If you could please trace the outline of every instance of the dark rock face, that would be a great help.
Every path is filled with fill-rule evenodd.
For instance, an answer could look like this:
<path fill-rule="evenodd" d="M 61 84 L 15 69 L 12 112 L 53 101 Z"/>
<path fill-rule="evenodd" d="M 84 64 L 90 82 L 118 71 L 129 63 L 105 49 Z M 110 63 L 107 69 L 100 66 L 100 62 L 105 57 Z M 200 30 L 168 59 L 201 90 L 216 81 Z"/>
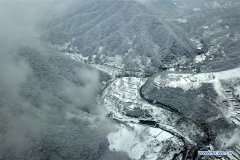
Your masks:
<path fill-rule="evenodd" d="M 136 67 L 130 59 L 140 58 L 142 62 L 146 62 L 146 57 L 150 58 L 154 67 L 158 68 L 161 63 L 170 63 L 183 55 L 189 58 L 195 56 L 193 44 L 186 37 L 186 35 L 167 24 L 170 22 L 164 21 L 157 16 L 143 5 L 135 1 L 117 0 L 91 0 L 80 3 L 69 10 L 64 17 L 61 17 L 50 25 L 48 23 L 48 32 L 42 36 L 43 39 L 52 43 L 53 44 L 63 44 L 67 42 L 71 42 L 68 47 L 85 56 L 89 56 L 96 55 L 100 57 L 100 55 L 107 56 L 107 57 L 119 55 L 124 56 L 124 61 L 123 63 L 127 65 L 127 68 Z M 99 53 L 99 47 L 103 47 L 101 53 Z M 107 59 L 103 59 L 101 61 L 103 62 Z"/>

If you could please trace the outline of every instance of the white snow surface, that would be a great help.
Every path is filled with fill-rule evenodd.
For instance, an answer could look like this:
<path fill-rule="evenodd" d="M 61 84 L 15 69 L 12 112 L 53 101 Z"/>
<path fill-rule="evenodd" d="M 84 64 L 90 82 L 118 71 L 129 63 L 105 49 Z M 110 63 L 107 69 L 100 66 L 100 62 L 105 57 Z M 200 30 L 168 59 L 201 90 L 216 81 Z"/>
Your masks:
<path fill-rule="evenodd" d="M 200 11 L 202 10 L 199 8 L 195 8 L 193 9 L 195 12 Z"/>
<path fill-rule="evenodd" d="M 64 52 L 63 55 L 70 58 L 71 59 L 75 60 L 79 62 L 82 62 L 85 63 L 83 62 L 88 60 L 88 57 L 85 57 L 80 54 L 74 53 L 72 53 Z"/>
<path fill-rule="evenodd" d="M 196 56 L 194 60 L 196 64 L 197 63 L 200 63 L 204 61 L 205 59 L 206 61 L 206 55 L 202 54 L 197 56 Z"/>
<path fill-rule="evenodd" d="M 196 44 L 197 48 L 197 49 L 201 50 L 203 47 L 202 43 L 198 40 L 193 38 L 189 39 Z"/>
<path fill-rule="evenodd" d="M 181 18 L 179 18 L 175 20 L 176 22 L 181 23 L 187 23 L 187 19 Z"/>
<path fill-rule="evenodd" d="M 230 70 L 226 71 L 208 73 L 190 74 L 179 74 L 171 73 L 166 76 L 167 77 L 161 77 L 163 76 L 159 75 L 154 79 L 155 86 L 156 85 L 159 87 L 169 87 L 178 88 L 178 87 L 183 89 L 186 91 L 190 89 L 196 89 L 200 87 L 204 83 L 211 83 L 213 84 L 216 91 L 219 95 L 222 95 L 222 89 L 220 80 L 224 80 L 234 78 L 240 77 L 240 68 Z"/>
<path fill-rule="evenodd" d="M 161 145 L 166 138 L 172 137 L 170 141 L 172 141 L 175 145 L 177 147 L 181 146 L 180 141 L 176 136 L 174 136 L 167 131 L 173 132 L 183 136 L 188 141 L 193 144 L 195 144 L 194 140 L 190 139 L 195 132 L 185 132 L 186 129 L 191 130 L 195 130 L 197 134 L 201 134 L 203 132 L 193 125 L 188 125 L 184 126 L 184 124 L 179 128 L 173 127 L 175 123 L 179 120 L 178 116 L 174 117 L 175 114 L 162 108 L 153 105 L 146 102 L 140 97 L 139 90 L 141 86 L 145 83 L 147 79 L 143 78 L 129 77 L 124 77 L 120 78 L 116 78 L 104 91 L 102 95 L 103 102 L 105 107 L 111 115 L 113 119 L 115 119 L 123 123 L 118 127 L 118 132 L 110 133 L 108 137 L 110 145 L 110 150 L 126 151 L 132 159 L 139 159 L 143 160 L 145 159 L 140 157 L 147 157 L 146 159 L 156 160 L 160 156 L 158 152 L 162 149 Z M 146 110 L 153 116 L 149 117 L 134 118 L 125 115 L 125 111 L 131 111 L 137 109 L 142 109 Z M 160 128 L 154 128 L 152 127 L 139 125 L 139 119 L 146 120 L 152 120 L 158 122 L 165 131 Z M 155 142 L 159 143 L 160 145 L 156 147 Z M 171 155 L 172 151 L 170 154 L 170 159 L 172 158 Z M 131 142 L 135 139 L 134 143 Z M 147 134 L 144 132 L 150 132 Z M 156 135 L 160 134 L 160 136 Z"/>
<path fill-rule="evenodd" d="M 164 122 L 168 118 L 161 114 L 161 108 L 154 108 L 149 104 L 143 102 L 138 92 L 139 89 L 143 83 L 147 80 L 142 78 L 129 77 L 125 77 L 116 79 L 109 88 L 107 88 L 103 94 L 103 97 L 105 106 L 110 113 L 112 113 L 114 118 L 124 123 L 118 125 L 116 132 L 113 132 L 108 135 L 108 139 L 110 144 L 109 149 L 115 151 L 122 151 L 127 152 L 130 158 L 134 160 L 146 160 L 144 159 L 152 160 L 156 160 L 160 156 L 161 150 L 163 146 L 164 141 L 171 138 L 175 141 L 178 141 L 178 138 L 167 132 L 159 128 L 155 128 L 141 125 L 137 124 L 139 120 L 134 118 L 128 117 L 123 114 L 124 104 L 128 104 L 128 111 L 137 107 L 148 109 L 155 109 L 154 113 L 157 115 L 156 118 L 163 117 L 161 118 Z"/>
<path fill-rule="evenodd" d="M 103 46 L 100 46 L 98 52 L 99 53 L 101 53 L 103 49 Z"/>
<path fill-rule="evenodd" d="M 130 157 L 131 158 L 135 160 L 145 159 L 152 160 L 156 160 L 159 156 L 161 150 L 163 146 L 163 141 L 167 140 L 168 139 L 173 138 L 173 135 L 160 129 L 144 126 L 137 124 L 127 123 L 127 125 L 121 124 L 118 127 L 118 128 L 117 132 L 113 132 L 108 135 L 108 139 L 110 144 L 109 148 L 113 151 L 122 151 L 127 152 Z"/>
<path fill-rule="evenodd" d="M 112 66 L 118 68 L 123 69 L 125 65 L 124 65 L 122 56 L 118 55 L 113 56 L 115 57 L 109 57 L 107 58 L 107 62 L 104 63 L 107 65 Z"/>

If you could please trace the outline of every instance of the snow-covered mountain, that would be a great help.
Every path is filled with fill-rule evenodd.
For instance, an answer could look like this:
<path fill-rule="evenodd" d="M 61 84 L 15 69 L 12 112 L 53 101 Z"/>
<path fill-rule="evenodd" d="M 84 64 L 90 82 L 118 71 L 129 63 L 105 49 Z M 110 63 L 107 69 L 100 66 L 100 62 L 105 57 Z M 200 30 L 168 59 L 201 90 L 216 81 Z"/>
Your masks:
<path fill-rule="evenodd" d="M 99 63 L 109 63 L 119 61 L 127 68 L 138 69 L 144 69 L 142 70 L 157 68 L 161 67 L 162 65 L 172 63 L 182 58 L 180 57 L 191 58 L 196 54 L 193 44 L 186 36 L 184 32 L 178 31 L 178 29 L 173 27 L 165 20 L 137 1 L 115 0 L 91 0 L 89 1 L 79 2 L 77 5 L 70 9 L 64 16 L 56 18 L 56 20 L 47 25 L 47 32 L 41 37 L 53 45 L 66 45 L 61 49 L 71 52 L 81 54 L 86 57 L 87 56 L 90 61 L 95 61 Z"/>
<path fill-rule="evenodd" d="M 205 59 L 197 67 L 204 71 L 218 71 L 226 69 L 230 69 L 234 68 L 239 65 L 239 26 L 240 18 L 238 10 L 239 10 L 240 2 L 236 0 L 231 0 L 227 1 L 221 0 L 170 0 L 166 1 L 162 0 L 150 0 L 146 5 L 160 15 L 164 15 L 167 20 L 174 23 L 178 27 L 182 29 L 184 33 L 187 33 L 190 39 L 196 44 L 199 49 L 198 53 L 202 55 Z"/>
<path fill-rule="evenodd" d="M 36 8 L 41 7 L 40 2 L 16 1 L 11 2 L 0 0 L 4 7 L 0 7 L 5 13 L 0 15 L 3 27 L 0 27 L 0 45 L 1 49 L 0 60 L 0 160 L 46 160 L 158 160 L 229 159 L 238 160 L 240 156 L 240 57 L 239 47 L 240 35 L 239 12 L 240 2 L 235 0 L 85 0 L 51 1 L 51 5 L 44 5 L 41 16 L 41 20 L 35 20 L 40 12 L 30 11 L 35 2 Z M 200 156 L 197 151 L 231 151 L 231 154 L 224 156 Z M 25 9 L 22 14 L 15 11 Z M 26 18 L 18 20 L 19 15 Z"/>

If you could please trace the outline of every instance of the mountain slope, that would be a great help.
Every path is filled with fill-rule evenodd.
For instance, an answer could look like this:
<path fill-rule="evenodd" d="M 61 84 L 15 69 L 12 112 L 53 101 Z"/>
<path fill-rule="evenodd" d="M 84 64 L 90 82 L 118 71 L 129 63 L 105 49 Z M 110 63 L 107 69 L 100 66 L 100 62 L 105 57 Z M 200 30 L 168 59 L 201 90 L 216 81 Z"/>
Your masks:
<path fill-rule="evenodd" d="M 90 58 L 88 60 L 99 61 L 106 63 L 119 56 L 123 64 L 125 64 L 127 68 L 144 69 L 154 66 L 156 68 L 160 67 L 163 64 L 168 64 L 178 60 L 180 57 L 184 56 L 191 59 L 194 55 L 194 48 L 192 42 L 186 38 L 186 36 L 175 28 L 171 28 L 169 24 L 149 10 L 143 5 L 135 1 L 128 1 L 122 0 L 116 1 L 110 0 L 102 0 L 100 1 L 92 0 L 81 2 L 68 12 L 62 17 L 57 18 L 57 20 L 46 26 L 50 28 L 47 33 L 42 36 L 43 39 L 50 42 L 54 45 L 65 45 L 65 49 L 70 52 L 76 52 Z"/>
<path fill-rule="evenodd" d="M 182 1 L 174 0 L 170 0 L 166 1 L 162 0 L 151 0 L 145 5 L 150 9 L 154 10 L 157 15 L 161 15 L 176 26 L 180 28 L 186 33 L 187 33 L 189 38 L 198 45 L 200 50 L 199 53 L 204 57 L 204 61 L 198 62 L 197 66 L 203 71 L 219 71 L 223 70 L 232 69 L 240 65 L 239 47 L 240 37 L 240 29 L 239 25 L 240 19 L 239 12 L 240 2 L 235 0 L 223 1 L 225 0 L 180 0 Z M 171 13 L 168 12 L 171 10 Z"/>

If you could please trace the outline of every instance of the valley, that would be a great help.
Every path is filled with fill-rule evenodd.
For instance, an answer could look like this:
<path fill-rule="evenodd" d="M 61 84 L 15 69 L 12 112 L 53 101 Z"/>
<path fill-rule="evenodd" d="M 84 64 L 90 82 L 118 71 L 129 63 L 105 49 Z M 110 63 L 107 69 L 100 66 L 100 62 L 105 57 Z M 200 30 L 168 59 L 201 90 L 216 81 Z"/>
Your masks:
<path fill-rule="evenodd" d="M 218 96 L 218 98 L 213 103 L 219 106 L 218 109 L 220 115 L 224 114 L 224 117 L 228 119 L 228 122 L 239 126 L 239 116 L 240 116 L 238 108 L 239 103 L 237 99 L 233 99 L 232 94 L 239 86 L 239 85 L 233 87 L 231 92 L 225 87 L 233 83 L 225 84 L 224 86 L 223 82 L 230 80 L 237 82 L 240 77 L 238 68 L 227 71 L 218 72 L 193 74 L 189 73 L 176 73 L 172 72 L 155 74 L 153 77 L 146 77 L 144 72 L 139 72 L 131 74 L 133 71 L 126 77 L 124 76 L 126 72 L 123 68 L 117 68 L 109 66 L 91 63 L 88 63 L 93 67 L 106 73 L 110 74 L 112 78 L 103 91 L 100 98 L 101 102 L 107 110 L 110 119 L 116 121 L 117 125 L 117 131 L 109 134 L 108 138 L 110 145 L 110 149 L 114 151 L 126 151 L 130 157 L 134 159 L 147 159 L 156 160 L 159 156 L 166 159 L 173 159 L 173 157 L 181 159 L 183 157 L 193 157 L 196 153 L 198 149 L 202 149 L 206 147 L 213 149 L 215 144 L 214 139 L 211 139 L 209 131 L 205 128 L 194 121 L 189 117 L 170 106 L 158 102 L 154 100 L 152 101 L 145 98 L 141 91 L 144 84 L 153 79 L 153 85 L 157 88 L 164 88 L 168 87 L 175 88 L 181 88 L 184 90 L 190 90 L 199 88 L 203 83 L 212 83 Z M 64 53 L 65 56 L 80 62 L 84 62 L 83 58 L 78 53 L 77 55 Z M 216 115 L 216 117 L 209 117 L 209 121 L 221 119 L 222 116 Z M 234 152 L 235 158 L 239 156 L 239 152 L 236 147 Z M 224 103 L 230 106 L 226 109 L 221 107 Z M 171 147 L 166 150 L 166 145 Z M 127 139 L 130 143 L 125 143 Z"/>
<path fill-rule="evenodd" d="M 0 100 L 0 160 L 196 160 L 240 160 L 240 31 L 240 0 L 234 0 L 66 0 L 36 1 L 20 0 L 0 0 Z M 199 151 L 219 151 L 228 155 L 200 155 Z"/>

